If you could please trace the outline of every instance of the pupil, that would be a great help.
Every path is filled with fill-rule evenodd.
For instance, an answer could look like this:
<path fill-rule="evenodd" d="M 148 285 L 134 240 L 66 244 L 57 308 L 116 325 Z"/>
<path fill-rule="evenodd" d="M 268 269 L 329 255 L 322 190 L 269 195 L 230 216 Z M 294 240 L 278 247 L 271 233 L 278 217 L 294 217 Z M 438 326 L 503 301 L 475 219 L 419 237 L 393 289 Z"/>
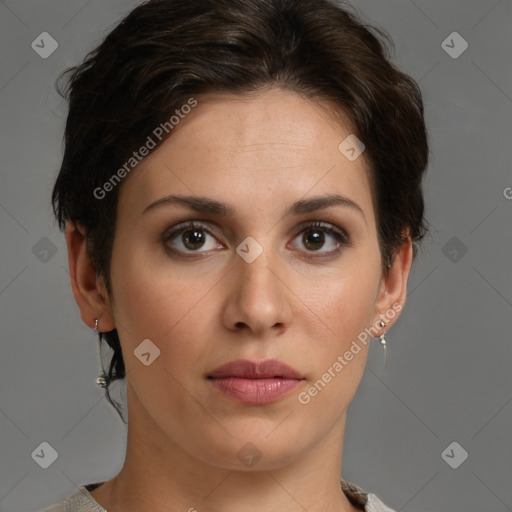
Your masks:
<path fill-rule="evenodd" d="M 304 245 L 308 248 L 315 250 L 320 249 L 324 244 L 324 233 L 320 231 L 309 231 L 304 233 L 303 238 Z M 311 232 L 312 234 L 307 235 Z"/>
<path fill-rule="evenodd" d="M 185 246 L 190 249 L 196 249 L 201 247 L 204 243 L 204 236 L 202 232 L 198 230 L 188 230 L 183 233 L 183 241 Z"/>

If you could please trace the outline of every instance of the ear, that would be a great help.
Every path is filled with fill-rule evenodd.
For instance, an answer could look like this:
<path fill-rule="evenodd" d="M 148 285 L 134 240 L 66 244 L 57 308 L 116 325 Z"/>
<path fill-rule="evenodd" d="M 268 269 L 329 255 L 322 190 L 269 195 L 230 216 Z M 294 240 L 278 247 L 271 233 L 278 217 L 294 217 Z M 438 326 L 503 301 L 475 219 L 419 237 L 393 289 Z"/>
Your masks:
<path fill-rule="evenodd" d="M 98 319 L 98 331 L 106 332 L 116 328 L 112 313 L 109 299 L 103 279 L 97 275 L 87 252 L 85 229 L 81 226 L 72 222 L 66 222 L 66 237 L 70 278 L 73 294 L 81 313 L 82 321 L 88 326 L 94 329 L 95 319 Z"/>
<path fill-rule="evenodd" d="M 405 304 L 408 278 L 411 267 L 413 254 L 411 237 L 407 237 L 396 253 L 391 267 L 387 275 L 382 278 L 376 305 L 376 311 L 378 318 L 382 318 L 386 325 L 384 330 L 388 330 L 398 317 Z M 392 315 L 388 312 L 393 311 Z"/>

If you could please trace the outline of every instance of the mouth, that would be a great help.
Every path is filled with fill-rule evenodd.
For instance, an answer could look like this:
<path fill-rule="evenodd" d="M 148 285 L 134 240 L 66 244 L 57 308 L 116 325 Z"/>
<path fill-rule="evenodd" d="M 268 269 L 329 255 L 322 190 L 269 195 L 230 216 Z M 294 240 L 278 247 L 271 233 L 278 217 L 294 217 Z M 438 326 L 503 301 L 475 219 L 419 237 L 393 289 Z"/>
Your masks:
<path fill-rule="evenodd" d="M 259 405 L 267 404 L 276 401 L 300 385 L 304 378 L 298 371 L 280 361 L 271 359 L 262 361 L 236 360 L 219 367 L 207 375 L 214 388 L 226 397 L 237 402 L 248 404 Z"/>
<path fill-rule="evenodd" d="M 253 361 L 240 359 L 230 362 L 217 368 L 212 372 L 208 374 L 208 378 L 217 378 L 232 377 L 250 379 L 282 378 L 300 380 L 305 379 L 299 372 L 281 361 L 273 359 L 269 359 L 261 361 Z"/>

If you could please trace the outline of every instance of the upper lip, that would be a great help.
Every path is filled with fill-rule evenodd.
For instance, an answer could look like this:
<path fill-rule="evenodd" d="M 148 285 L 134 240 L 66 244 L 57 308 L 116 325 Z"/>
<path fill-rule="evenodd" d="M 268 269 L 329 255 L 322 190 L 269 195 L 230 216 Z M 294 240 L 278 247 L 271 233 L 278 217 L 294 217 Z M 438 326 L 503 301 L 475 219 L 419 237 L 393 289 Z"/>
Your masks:
<path fill-rule="evenodd" d="M 251 379 L 266 378 L 271 378 L 276 377 L 302 380 L 303 376 L 297 371 L 283 362 L 274 359 L 270 359 L 259 361 L 254 361 L 242 359 L 235 360 L 220 366 L 207 375 L 210 378 L 234 377 Z"/>

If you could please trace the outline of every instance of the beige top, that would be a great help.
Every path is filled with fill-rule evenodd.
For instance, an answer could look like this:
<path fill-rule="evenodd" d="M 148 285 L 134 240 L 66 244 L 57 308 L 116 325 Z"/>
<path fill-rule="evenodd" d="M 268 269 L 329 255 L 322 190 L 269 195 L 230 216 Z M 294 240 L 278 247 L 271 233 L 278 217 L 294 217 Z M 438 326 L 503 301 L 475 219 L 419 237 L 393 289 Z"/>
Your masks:
<path fill-rule="evenodd" d="M 103 507 L 96 502 L 89 492 L 100 486 L 104 482 L 80 486 L 77 491 L 66 499 L 50 507 L 43 510 L 42 512 L 107 512 Z M 358 507 L 364 512 L 396 512 L 388 507 L 375 495 L 371 493 L 367 493 L 358 486 L 341 478 L 341 488 L 349 500 L 354 506 Z"/>

